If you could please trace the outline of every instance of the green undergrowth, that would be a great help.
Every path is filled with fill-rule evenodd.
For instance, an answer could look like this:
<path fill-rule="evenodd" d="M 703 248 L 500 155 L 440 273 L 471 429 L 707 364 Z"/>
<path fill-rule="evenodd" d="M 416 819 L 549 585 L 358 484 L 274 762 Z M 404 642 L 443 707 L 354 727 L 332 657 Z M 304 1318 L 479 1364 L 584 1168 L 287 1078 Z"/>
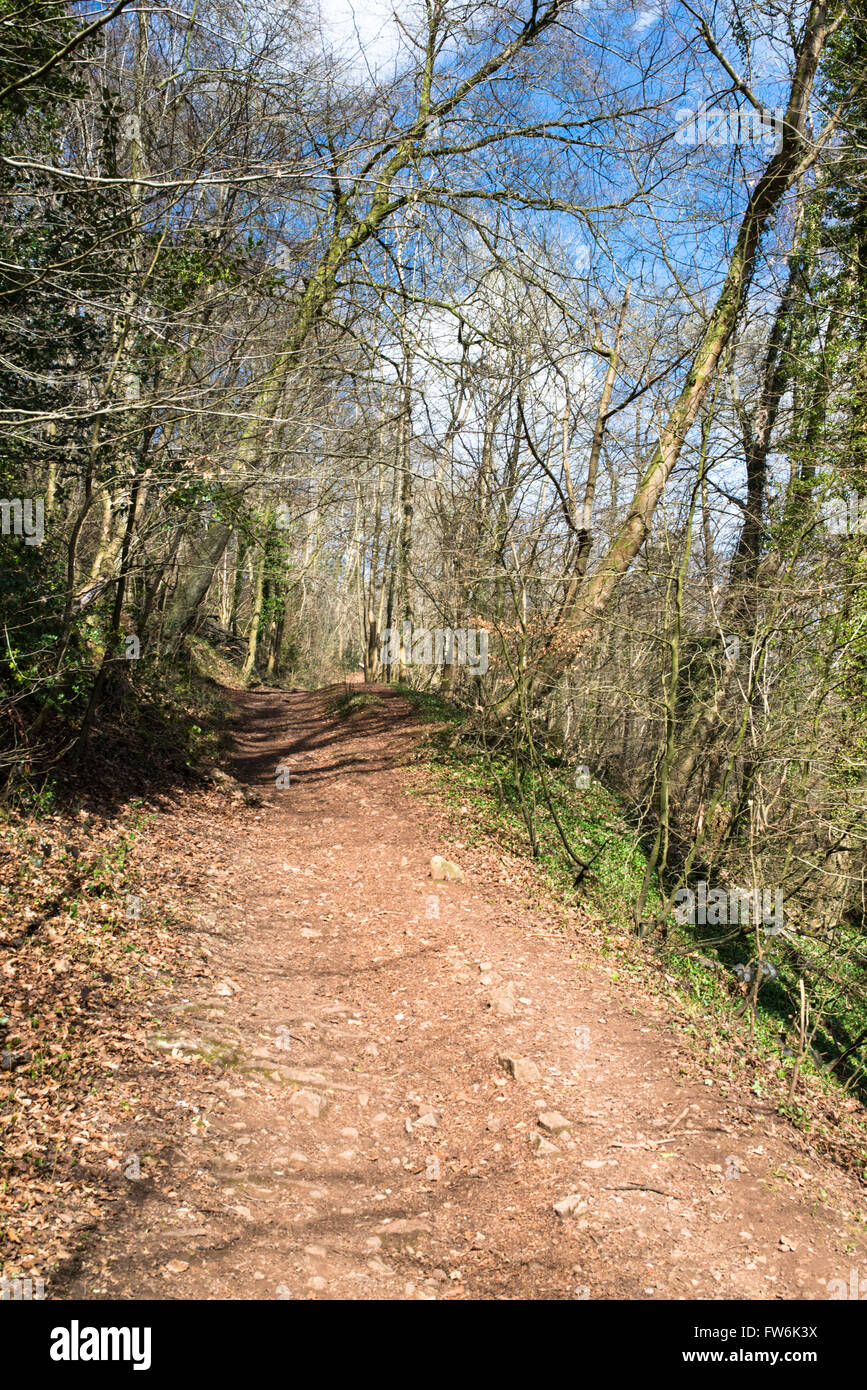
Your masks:
<path fill-rule="evenodd" d="M 466 716 L 466 711 L 448 701 L 436 692 L 418 689 L 398 683 L 394 683 L 389 687 L 402 696 L 424 720 L 439 723 L 461 723 Z"/>
<path fill-rule="evenodd" d="M 580 905 L 602 920 L 626 920 L 639 893 L 645 869 L 645 858 L 635 832 L 614 795 L 596 781 L 577 789 L 573 768 L 548 764 L 544 774 L 516 768 L 507 755 L 470 752 L 451 741 L 429 744 L 430 765 L 446 802 L 467 814 L 466 843 L 492 840 L 509 853 L 532 858 L 548 889 L 567 905 Z M 649 899 L 652 909 L 661 906 L 658 893 L 652 888 Z"/>
<path fill-rule="evenodd" d="M 344 719 L 356 713 L 369 708 L 381 705 L 382 701 L 381 697 L 371 692 L 355 692 L 347 690 L 328 704 L 328 713 Z"/>
<path fill-rule="evenodd" d="M 691 987 L 714 1002 L 720 992 L 720 980 L 728 982 L 722 997 L 730 998 L 736 967 L 754 963 L 759 956 L 774 973 L 762 983 L 755 1018 L 755 1033 L 785 1051 L 798 1049 L 799 980 L 805 980 L 809 1010 L 807 1066 L 819 1073 L 835 1065 L 840 1078 L 863 1097 L 867 1097 L 867 1079 L 859 1062 L 860 1048 L 845 1056 L 867 1027 L 867 1002 L 864 991 L 862 947 L 855 927 L 843 923 L 831 929 L 799 922 L 786 936 L 758 937 L 754 927 L 722 926 L 670 927 L 667 944 L 672 954 L 672 968 L 687 969 Z"/>

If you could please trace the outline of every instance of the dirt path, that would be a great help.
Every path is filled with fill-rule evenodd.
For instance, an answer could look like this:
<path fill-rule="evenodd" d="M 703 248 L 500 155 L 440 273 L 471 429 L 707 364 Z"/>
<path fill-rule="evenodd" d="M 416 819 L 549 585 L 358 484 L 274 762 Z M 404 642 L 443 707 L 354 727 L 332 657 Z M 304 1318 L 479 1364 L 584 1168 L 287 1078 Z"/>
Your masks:
<path fill-rule="evenodd" d="M 435 813 L 404 793 L 397 763 L 415 735 L 413 716 L 395 694 L 381 690 L 383 704 L 341 721 L 327 714 L 328 695 L 244 694 L 236 773 L 261 793 L 260 807 L 228 800 L 225 812 L 187 825 L 177 813 L 160 818 L 150 852 L 187 886 L 190 920 L 203 950 L 201 973 L 177 980 L 166 1007 L 164 1048 L 176 1050 L 171 1080 L 127 1126 L 124 1139 L 143 1167 L 122 1209 L 82 1260 L 64 1296 L 96 1298 L 827 1298 L 825 1281 L 865 1267 L 862 1189 L 834 1168 L 807 1157 L 797 1134 L 751 1095 L 724 1097 L 682 1054 L 663 1002 L 634 992 L 588 944 L 558 928 L 552 914 L 523 908 L 496 859 L 444 840 Z M 466 883 L 432 884 L 428 863 L 435 852 L 454 857 L 467 871 Z M 527 1080 L 510 1076 L 502 1057 L 529 1061 Z M 275 787 L 277 764 L 290 767 L 290 786 Z M 558 1216 L 553 1204 L 574 1196 L 573 1214 Z M 205 1053 L 217 1067 L 183 1064 Z"/>

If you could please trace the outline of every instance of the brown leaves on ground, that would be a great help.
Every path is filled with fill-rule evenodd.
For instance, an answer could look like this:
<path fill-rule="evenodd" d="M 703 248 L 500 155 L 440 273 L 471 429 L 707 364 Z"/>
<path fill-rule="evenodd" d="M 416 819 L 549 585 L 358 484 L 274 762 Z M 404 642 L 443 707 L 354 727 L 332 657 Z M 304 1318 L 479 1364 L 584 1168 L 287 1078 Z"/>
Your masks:
<path fill-rule="evenodd" d="M 73 1254 L 79 1236 L 98 1222 L 119 1195 L 126 1196 L 128 1157 L 116 1120 L 147 1108 L 149 1079 L 167 1065 L 152 1046 L 152 1017 L 163 979 L 199 954 L 184 941 L 181 901 L 171 904 L 178 882 L 169 872 L 159 889 L 154 879 L 143 893 L 128 862 L 140 850 L 136 838 L 147 833 L 145 811 L 134 804 L 108 819 L 86 813 L 60 813 L 41 820 L 9 815 L 0 830 L 0 1277 L 37 1277 L 46 1279 Z M 222 808 L 220 795 L 196 793 L 191 798 Z M 160 900 L 159 914 L 149 908 L 149 897 Z"/>

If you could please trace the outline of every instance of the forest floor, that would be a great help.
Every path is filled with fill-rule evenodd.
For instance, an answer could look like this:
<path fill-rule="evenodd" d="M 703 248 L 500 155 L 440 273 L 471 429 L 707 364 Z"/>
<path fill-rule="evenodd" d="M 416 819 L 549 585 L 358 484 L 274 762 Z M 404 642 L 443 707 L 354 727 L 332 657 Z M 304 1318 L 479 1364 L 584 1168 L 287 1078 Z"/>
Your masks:
<path fill-rule="evenodd" d="M 386 687 L 368 687 L 380 700 L 342 720 L 331 711 L 338 687 L 314 693 L 237 692 L 238 738 L 229 766 L 246 793 L 212 787 L 187 791 L 152 819 L 137 869 L 150 902 L 164 891 L 184 913 L 184 951 L 154 978 L 151 1022 L 123 1035 L 145 1039 L 150 1065 L 125 1069 L 77 1119 L 111 1138 L 115 1191 L 52 1279 L 49 1297 L 100 1299 L 828 1298 L 828 1281 L 867 1271 L 864 1188 L 748 1089 L 724 1095 L 713 1072 L 674 1028 L 678 1004 L 657 988 L 624 981 L 574 915 L 536 894 L 530 908 L 524 873 L 495 850 L 464 845 L 454 816 L 434 798 L 409 795 L 409 757 L 425 730 L 407 702 Z M 429 861 L 438 852 L 462 866 L 465 882 L 432 882 Z M 275 786 L 278 765 L 289 767 L 289 786 Z"/>

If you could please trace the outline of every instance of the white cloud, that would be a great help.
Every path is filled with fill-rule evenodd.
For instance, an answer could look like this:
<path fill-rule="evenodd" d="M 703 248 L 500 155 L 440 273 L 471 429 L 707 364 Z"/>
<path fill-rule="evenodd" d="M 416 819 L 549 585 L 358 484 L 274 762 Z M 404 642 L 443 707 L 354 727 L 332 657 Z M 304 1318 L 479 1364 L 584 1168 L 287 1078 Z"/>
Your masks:
<path fill-rule="evenodd" d="M 660 17 L 660 12 L 658 7 L 649 7 L 640 11 L 632 27 L 632 33 L 641 34 L 651 27 Z"/>
<path fill-rule="evenodd" d="M 402 20 L 411 27 L 415 16 L 407 13 L 406 0 L 320 0 L 321 33 L 324 45 L 338 57 L 347 76 L 356 79 L 392 66 L 407 45 L 396 19 L 396 9 L 400 7 Z"/>

